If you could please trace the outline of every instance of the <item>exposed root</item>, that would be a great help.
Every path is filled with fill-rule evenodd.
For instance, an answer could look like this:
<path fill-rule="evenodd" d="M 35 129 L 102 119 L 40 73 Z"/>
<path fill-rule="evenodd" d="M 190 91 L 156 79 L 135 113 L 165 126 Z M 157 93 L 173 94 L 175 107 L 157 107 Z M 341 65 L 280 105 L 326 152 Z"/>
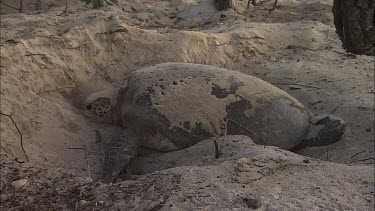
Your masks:
<path fill-rule="evenodd" d="M 11 119 L 12 122 L 16 128 L 20 136 L 20 142 L 21 148 L 24 154 L 27 161 L 29 162 L 29 159 L 25 150 L 23 146 L 23 137 L 21 132 L 19 128 L 12 117 L 13 116 L 7 115 L 9 114 L 5 114 L 1 112 L 0 113 L 0 114 L 6 116 Z"/>

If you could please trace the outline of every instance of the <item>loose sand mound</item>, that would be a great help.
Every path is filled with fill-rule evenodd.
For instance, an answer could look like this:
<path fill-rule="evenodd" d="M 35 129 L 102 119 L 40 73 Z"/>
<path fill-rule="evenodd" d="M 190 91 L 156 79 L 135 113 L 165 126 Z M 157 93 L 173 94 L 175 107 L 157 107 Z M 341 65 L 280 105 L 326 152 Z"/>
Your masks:
<path fill-rule="evenodd" d="M 30 162 L 26 164 L 10 164 L 9 158 L 2 165 L 6 180 L 2 179 L 2 192 L 14 197 L 21 193 L 7 188 L 12 181 L 29 175 L 28 193 L 42 187 L 37 181 L 48 181 L 59 180 L 69 174 L 74 174 L 73 180 L 61 180 L 61 188 L 65 188 L 64 181 L 72 188 L 89 178 L 96 179 L 100 173 L 105 143 L 119 132 L 120 128 L 95 122 L 83 117 L 75 103 L 90 92 L 123 85 L 128 74 L 139 68 L 164 62 L 182 62 L 207 64 L 243 72 L 259 77 L 283 89 L 298 99 L 315 113 L 333 113 L 347 121 L 349 128 L 344 140 L 330 146 L 305 148 L 298 153 L 309 157 L 342 163 L 338 164 L 315 161 L 309 164 L 300 164 L 298 159 L 308 159 L 286 152 L 280 152 L 273 148 L 265 149 L 264 159 L 269 160 L 274 156 L 285 153 L 289 155 L 283 159 L 292 165 L 279 173 L 270 174 L 253 182 L 259 189 L 246 187 L 236 199 L 235 194 L 242 190 L 236 181 L 229 180 L 229 175 L 235 175 L 235 162 L 244 162 L 249 166 L 250 155 L 240 153 L 236 160 L 221 158 L 220 164 L 210 156 L 203 162 L 183 160 L 201 155 L 192 148 L 187 158 L 184 151 L 158 156 L 172 160 L 181 167 L 164 170 L 135 180 L 123 182 L 128 189 L 105 186 L 104 203 L 108 206 L 108 200 L 114 200 L 114 206 L 122 206 L 112 194 L 121 190 L 131 198 L 125 206 L 142 206 L 150 208 L 155 205 L 138 202 L 162 198 L 160 208 L 169 209 L 169 202 L 180 208 L 241 208 L 239 199 L 247 194 L 260 196 L 265 208 L 277 209 L 299 207 L 308 208 L 320 206 L 341 209 L 364 209 L 374 203 L 367 193 L 373 194 L 373 184 L 359 182 L 360 177 L 369 182 L 373 176 L 374 130 L 374 57 L 350 55 L 344 52 L 332 24 L 331 1 L 281 1 L 277 10 L 270 14 L 263 9 L 271 7 L 272 2 L 246 10 L 247 1 L 237 1 L 237 11 L 216 12 L 210 0 L 198 1 L 167 1 L 133 0 L 123 1 L 117 6 L 107 6 L 99 10 L 88 9 L 78 1 L 70 3 L 70 14 L 60 15 L 64 8 L 62 1 L 40 1 L 40 6 L 31 4 L 39 1 L 31 1 L 25 5 L 25 14 L 11 12 L 2 6 L 1 25 L 1 150 L 20 161 L 27 161 L 20 144 L 20 136 L 12 118 L 22 134 L 23 146 Z M 192 194 L 198 197 L 198 192 L 189 193 L 189 189 L 212 194 L 208 187 L 198 188 L 191 184 L 195 175 L 204 175 L 203 183 L 215 183 L 214 198 L 200 198 L 195 202 L 178 202 L 174 195 L 177 189 L 172 188 L 171 178 L 163 174 L 172 174 L 185 179 L 179 184 L 180 198 L 186 198 Z M 131 165 L 140 162 L 141 170 L 133 168 L 134 173 L 141 174 L 176 166 L 158 162 L 153 167 L 136 160 Z M 142 195 L 155 178 L 162 189 Z M 82 197 L 74 193 L 67 206 L 71 206 Z M 11 197 L 4 202 L 5 206 L 18 206 Z M 226 175 L 223 179 L 213 180 L 218 171 Z M 23 173 L 14 178 L 8 175 L 18 169 Z M 245 176 L 254 174 L 252 167 L 242 172 Z M 44 173 L 35 173 L 41 168 L 53 178 L 44 178 Z M 144 155 L 142 159 L 150 162 L 154 160 L 154 156 Z M 56 195 L 56 203 L 64 204 L 64 199 L 57 197 L 65 191 Z M 313 184 L 318 183 L 326 189 L 314 189 Z M 22 205 L 29 206 L 28 202 L 19 200 Z M 288 174 L 292 172 L 302 172 L 297 175 Z M 170 192 L 170 199 L 163 198 Z M 218 205 L 208 205 L 214 201 Z M 237 148 L 231 152 L 237 154 Z"/>
<path fill-rule="evenodd" d="M 306 210 L 322 209 L 355 210 L 371 210 L 373 205 L 373 168 L 369 166 L 350 166 L 321 161 L 304 157 L 273 147 L 265 147 L 254 144 L 250 139 L 244 136 L 228 136 L 219 159 L 214 158 L 213 140 L 206 140 L 184 150 L 170 153 L 156 153 L 146 154 L 135 160 L 128 170 L 143 175 L 110 185 L 105 185 L 98 183 L 85 183 L 84 179 L 63 172 L 59 169 L 41 169 L 35 166 L 30 167 L 16 163 L 17 171 L 13 169 L 15 164 L 7 160 L 2 163 L 7 174 L 1 176 L 3 184 L 13 179 L 27 178 L 29 183 L 22 187 L 25 191 L 16 191 L 8 185 L 3 186 L 8 199 L 3 206 L 20 206 L 24 209 L 29 210 L 37 207 L 44 210 L 51 209 L 67 209 L 90 210 L 94 209 L 115 210 L 245 210 L 251 208 L 258 208 L 262 210 L 283 210 L 287 209 Z"/>

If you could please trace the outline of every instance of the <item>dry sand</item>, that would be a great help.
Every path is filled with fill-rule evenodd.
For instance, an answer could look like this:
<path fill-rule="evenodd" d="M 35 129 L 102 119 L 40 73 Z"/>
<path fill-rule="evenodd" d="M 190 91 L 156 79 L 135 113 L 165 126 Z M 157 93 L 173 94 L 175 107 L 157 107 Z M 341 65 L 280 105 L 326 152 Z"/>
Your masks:
<path fill-rule="evenodd" d="M 327 0 L 279 0 L 279 7 L 270 14 L 263 9 L 272 7 L 273 1 L 259 7 L 246 8 L 247 1 L 236 1 L 236 11 L 216 12 L 212 0 L 176 0 L 166 1 L 134 0 L 120 1 L 119 6 L 109 6 L 96 10 L 85 6 L 78 1 L 69 2 L 69 13 L 60 15 L 64 8 L 63 1 L 37 0 L 26 2 L 24 15 L 1 6 L 1 112 L 11 116 L 22 133 L 23 147 L 30 162 L 18 163 L 27 160 L 20 146 L 20 135 L 9 117 L 1 114 L 1 148 L 3 152 L 1 166 L 1 208 L 44 209 L 73 209 L 77 205 L 90 209 L 94 206 L 98 209 L 175 210 L 203 209 L 208 210 L 247 210 L 255 197 L 263 203 L 259 210 L 305 209 L 372 210 L 374 202 L 374 57 L 348 54 L 344 51 L 334 29 L 331 12 L 332 2 Z M 136 69 L 163 62 L 182 62 L 208 64 L 254 75 L 287 91 L 315 113 L 332 113 L 344 119 L 349 126 L 344 140 L 325 147 L 310 147 L 297 151 L 300 155 L 270 147 L 255 147 L 247 137 L 228 137 L 239 141 L 229 144 L 221 158 L 215 160 L 211 139 L 183 151 L 164 154 L 147 151 L 131 163 L 129 171 L 140 176 L 108 186 L 95 183 L 77 187 L 91 179 L 97 179 L 100 173 L 105 143 L 122 129 L 85 118 L 75 106 L 77 101 L 89 92 L 123 85 L 128 74 Z M 11 187 L 10 182 L 26 178 L 29 184 L 17 190 Z"/>

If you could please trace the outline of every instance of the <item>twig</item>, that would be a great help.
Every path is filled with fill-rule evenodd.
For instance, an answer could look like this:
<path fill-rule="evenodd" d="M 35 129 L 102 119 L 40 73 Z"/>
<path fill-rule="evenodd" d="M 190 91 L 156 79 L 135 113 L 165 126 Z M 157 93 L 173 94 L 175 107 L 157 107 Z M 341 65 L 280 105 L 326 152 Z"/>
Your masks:
<path fill-rule="evenodd" d="M 336 52 L 337 53 L 351 58 L 354 59 L 358 56 L 356 55 L 351 53 L 345 52 L 341 52 L 336 50 L 332 50 L 332 52 Z"/>
<path fill-rule="evenodd" d="M 254 134 L 250 131 L 245 127 L 239 123 L 233 120 L 229 119 L 227 120 L 230 121 L 238 125 L 244 129 L 250 134 Z M 262 141 L 264 143 L 266 142 L 263 140 L 259 140 Z"/>
<path fill-rule="evenodd" d="M 225 138 L 227 138 L 228 126 L 228 119 L 226 119 L 225 122 L 224 139 L 222 143 L 219 148 L 220 151 L 224 145 L 225 144 L 227 139 Z"/>
<path fill-rule="evenodd" d="M 323 101 L 319 100 L 313 103 L 311 103 L 311 106 L 313 106 L 322 102 Z"/>
<path fill-rule="evenodd" d="M 21 148 L 25 156 L 27 161 L 29 162 L 29 160 L 26 152 L 23 146 L 23 137 L 21 132 L 19 128 L 12 117 L 13 116 L 7 115 L 9 114 L 5 114 L 1 112 L 0 113 L 0 114 L 5 116 L 9 117 L 16 128 L 20 136 L 20 140 Z"/>
<path fill-rule="evenodd" d="M 332 114 L 337 111 L 338 108 L 343 105 L 342 101 L 340 104 L 333 109 L 330 113 L 331 114 Z"/>
<path fill-rule="evenodd" d="M 215 157 L 217 160 L 220 156 L 218 144 L 216 140 L 214 140 L 215 150 Z"/>
<path fill-rule="evenodd" d="M 59 14 L 56 16 L 62 16 L 63 14 L 67 14 L 68 12 L 68 0 L 66 0 L 65 3 L 65 9 Z"/>
<path fill-rule="evenodd" d="M 311 106 L 315 106 L 315 105 L 323 102 L 320 100 L 317 101 L 312 103 L 309 101 L 308 106 L 308 107 L 310 110 Z"/>
<path fill-rule="evenodd" d="M 85 208 L 87 208 L 92 205 L 96 204 L 99 200 L 100 199 L 95 199 L 82 205 L 77 207 L 75 210 L 85 210 Z M 95 210 L 94 208 L 91 210 Z"/>
<path fill-rule="evenodd" d="M 31 205 L 33 203 L 37 203 L 38 202 L 44 197 L 47 197 L 44 195 L 39 195 L 40 196 L 35 199 L 35 201 L 34 199 L 32 203 L 30 202 L 25 204 L 14 207 L 12 207 L 6 210 L 9 210 L 7 211 L 16 210 L 24 210 L 19 208 L 21 208 L 26 207 Z"/>
<path fill-rule="evenodd" d="M 23 0 L 20 0 L 20 6 L 19 10 L 22 14 L 23 12 Z"/>
<path fill-rule="evenodd" d="M 71 190 L 66 192 L 72 192 L 76 190 L 77 188 L 81 188 L 82 187 L 93 183 L 97 181 L 92 181 L 87 183 L 86 183 L 75 186 L 74 187 L 70 189 Z"/>
<path fill-rule="evenodd" d="M 250 1 L 253 6 L 257 6 L 261 5 L 270 1 L 271 0 L 267 0 L 261 1 L 260 0 L 259 5 L 256 0 L 248 0 L 247 9 L 249 9 L 250 3 Z"/>
<path fill-rule="evenodd" d="M 365 158 L 367 159 L 355 160 L 351 162 L 350 163 L 350 164 L 356 162 L 366 161 L 370 160 L 374 160 L 374 158 Z"/>
<path fill-rule="evenodd" d="M 268 10 L 269 12 L 269 14 L 276 9 L 277 4 L 278 0 L 275 0 L 273 7 L 274 8 L 272 8 Z"/>
<path fill-rule="evenodd" d="M 51 90 L 47 90 L 36 93 L 36 95 L 38 95 L 49 92 L 59 91 L 65 89 L 71 88 L 75 88 L 75 86 L 66 86 L 68 87 L 63 87 Z"/>
<path fill-rule="evenodd" d="M 267 120 L 267 129 L 266 133 L 267 131 L 266 136 L 266 141 L 264 147 L 265 148 L 266 148 L 269 138 L 269 127 L 270 119 L 268 115 Z"/>
<path fill-rule="evenodd" d="M 295 83 L 272 83 L 270 84 L 279 85 L 295 85 L 305 87 L 313 88 L 317 89 L 321 89 L 321 87 L 310 85 Z"/>
<path fill-rule="evenodd" d="M 85 150 L 85 149 L 81 147 L 70 147 L 66 149 L 72 149 L 76 150 L 77 149 L 86 151 Z"/>
<path fill-rule="evenodd" d="M 355 154 L 351 156 L 351 159 L 360 154 L 365 152 L 365 150 L 361 151 L 357 153 L 355 153 Z"/>
<path fill-rule="evenodd" d="M 46 56 L 46 54 L 40 53 L 29 53 L 25 54 L 25 56 Z"/>
<path fill-rule="evenodd" d="M 164 200 L 160 202 L 153 206 L 150 210 L 151 211 L 157 211 L 161 209 L 166 202 L 166 200 Z"/>
<path fill-rule="evenodd" d="M 54 172 L 55 173 L 61 169 L 61 167 L 57 168 Z"/>
<path fill-rule="evenodd" d="M 98 67 L 98 69 L 105 73 L 106 77 L 107 80 L 111 81 L 110 75 L 104 70 L 102 68 Z"/>
<path fill-rule="evenodd" d="M 65 6 L 64 13 L 68 13 L 68 0 L 65 1 Z"/>
<path fill-rule="evenodd" d="M 239 123 L 233 120 L 229 119 L 227 120 L 230 121 L 238 125 L 244 129 L 251 134 L 253 132 L 250 131 L 245 127 Z"/>
<path fill-rule="evenodd" d="M 15 161 L 18 163 L 26 163 L 22 160 L 19 160 L 19 158 L 15 158 Z"/>
<path fill-rule="evenodd" d="M 217 141 L 218 140 L 214 140 L 215 148 L 215 157 L 216 159 L 219 158 L 221 151 L 221 150 L 226 142 L 227 138 L 228 124 L 228 119 L 226 118 L 225 122 L 224 135 L 223 139 L 224 139 L 219 148 Z"/>
<path fill-rule="evenodd" d="M 239 123 L 235 121 L 230 119 L 226 119 L 225 131 L 224 136 L 224 140 L 220 147 L 220 149 L 217 145 L 216 139 L 214 142 L 215 144 L 215 158 L 217 158 L 219 157 L 218 152 L 220 155 L 220 152 L 226 140 L 226 138 L 228 130 L 228 122 L 230 121 L 236 124 L 241 127 L 245 130 L 250 134 L 252 134 L 252 132 L 246 128 L 246 127 Z M 267 124 L 268 122 L 267 132 L 266 141 L 262 140 L 259 141 L 262 141 L 264 144 L 264 148 L 266 147 L 269 139 L 269 126 L 270 120 L 268 116 L 267 119 Z"/>
<path fill-rule="evenodd" d="M 328 161 L 329 157 L 329 150 L 327 148 L 326 152 L 326 156 L 325 161 Z"/>
<path fill-rule="evenodd" d="M 20 4 L 20 8 L 18 8 L 6 2 L 2 1 L 0 1 L 2 3 L 7 6 L 11 8 L 19 11 L 22 12 L 22 8 L 21 7 L 23 2 L 21 1 L 23 0 L 21 0 Z"/>
<path fill-rule="evenodd" d="M 223 144 L 225 143 L 228 131 L 228 119 L 226 119 L 225 126 L 224 140 L 225 141 L 221 144 L 225 145 Z"/>
<path fill-rule="evenodd" d="M 102 142 L 102 137 L 99 130 L 97 129 L 93 130 L 95 131 L 96 139 L 95 143 L 99 143 Z"/>
<path fill-rule="evenodd" d="M 153 182 L 148 185 L 147 185 L 143 187 L 135 193 L 130 195 L 131 196 L 135 196 L 142 192 L 143 190 L 147 189 L 152 186 L 154 185 L 155 181 L 153 181 Z"/>

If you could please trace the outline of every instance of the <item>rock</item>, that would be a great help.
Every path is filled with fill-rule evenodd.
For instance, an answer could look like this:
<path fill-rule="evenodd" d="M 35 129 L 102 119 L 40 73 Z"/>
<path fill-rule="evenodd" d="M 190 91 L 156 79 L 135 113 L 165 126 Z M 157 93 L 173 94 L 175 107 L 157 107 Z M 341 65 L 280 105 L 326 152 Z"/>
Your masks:
<path fill-rule="evenodd" d="M 248 208 L 256 209 L 262 206 L 261 198 L 259 197 L 247 197 L 243 199 L 246 204 Z"/>
<path fill-rule="evenodd" d="M 15 188 L 16 189 L 18 189 L 26 185 L 28 182 L 26 179 L 22 179 L 18 180 L 11 182 L 11 186 Z"/>
<path fill-rule="evenodd" d="M 304 162 L 302 163 L 310 163 L 310 160 L 306 159 L 302 161 Z"/>
<path fill-rule="evenodd" d="M 1 203 L 5 202 L 8 198 L 8 195 L 6 194 L 1 194 L 0 197 L 0 201 Z"/>

